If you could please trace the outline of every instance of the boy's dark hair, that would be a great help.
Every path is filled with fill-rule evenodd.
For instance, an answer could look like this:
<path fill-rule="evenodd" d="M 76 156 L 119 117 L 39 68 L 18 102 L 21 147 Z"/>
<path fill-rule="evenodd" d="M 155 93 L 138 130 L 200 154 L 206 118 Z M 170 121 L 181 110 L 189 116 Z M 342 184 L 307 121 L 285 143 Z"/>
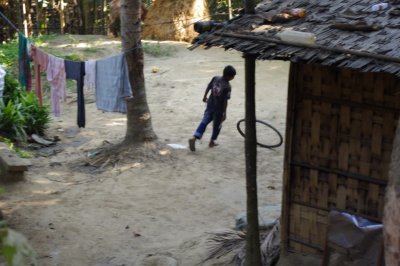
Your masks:
<path fill-rule="evenodd" d="M 236 71 L 234 67 L 230 65 L 229 65 L 225 67 L 223 71 L 223 76 L 226 77 L 232 77 L 236 75 Z"/>

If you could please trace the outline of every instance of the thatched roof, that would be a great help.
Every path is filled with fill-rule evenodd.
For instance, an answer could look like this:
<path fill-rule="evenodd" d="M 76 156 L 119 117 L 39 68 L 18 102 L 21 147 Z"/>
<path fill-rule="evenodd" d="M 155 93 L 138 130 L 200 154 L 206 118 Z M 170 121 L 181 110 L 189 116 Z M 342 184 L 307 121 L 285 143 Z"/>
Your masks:
<path fill-rule="evenodd" d="M 350 68 L 365 72 L 386 72 L 400 76 L 400 1 L 392 0 L 387 9 L 376 12 L 371 12 L 371 7 L 381 1 L 373 0 L 339 0 L 335 1 L 327 0 L 266 0 L 259 4 L 254 15 L 244 14 L 225 23 L 224 27 L 200 34 L 193 42 L 193 47 L 200 45 L 222 47 L 226 49 L 233 49 L 243 52 L 257 55 L 258 59 L 276 59 L 289 60 L 295 62 L 313 63 L 331 66 Z M 314 33 L 316 37 L 316 44 L 305 47 L 296 45 L 292 43 L 282 43 L 276 34 L 283 29 L 289 29 Z M 288 8 L 306 8 L 306 17 L 294 19 L 283 22 L 277 22 L 275 17 Z M 360 28 L 360 30 L 337 29 L 352 26 Z"/>

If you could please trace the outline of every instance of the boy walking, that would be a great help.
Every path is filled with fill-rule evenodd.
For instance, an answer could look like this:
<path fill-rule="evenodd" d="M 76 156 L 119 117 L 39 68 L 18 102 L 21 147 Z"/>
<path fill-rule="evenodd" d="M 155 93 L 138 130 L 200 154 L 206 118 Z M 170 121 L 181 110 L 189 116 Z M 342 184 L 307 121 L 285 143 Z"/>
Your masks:
<path fill-rule="evenodd" d="M 222 123 L 226 118 L 226 113 L 228 101 L 230 98 L 231 90 L 231 86 L 229 81 L 233 80 L 236 74 L 236 70 L 230 64 L 224 68 L 223 72 L 223 76 L 216 76 L 212 78 L 206 89 L 204 94 L 203 101 L 207 103 L 207 106 L 203 118 L 195 132 L 192 138 L 189 139 L 189 147 L 191 151 L 195 151 L 195 144 L 197 139 L 201 139 L 205 131 L 208 124 L 213 120 L 213 130 L 210 142 L 209 143 L 210 148 L 219 145 L 215 142 L 221 130 Z M 210 91 L 209 99 L 206 97 Z"/>

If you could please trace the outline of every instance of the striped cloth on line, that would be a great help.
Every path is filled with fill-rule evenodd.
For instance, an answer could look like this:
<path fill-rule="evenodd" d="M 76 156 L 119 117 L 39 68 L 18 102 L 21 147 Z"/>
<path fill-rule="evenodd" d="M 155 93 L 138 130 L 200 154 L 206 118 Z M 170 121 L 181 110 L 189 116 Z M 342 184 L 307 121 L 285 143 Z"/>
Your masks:
<path fill-rule="evenodd" d="M 125 98 L 132 96 L 131 88 L 129 80 L 128 69 L 124 54 L 119 55 L 99 60 L 96 63 L 96 105 L 98 109 L 105 111 L 127 113 L 127 108 Z"/>

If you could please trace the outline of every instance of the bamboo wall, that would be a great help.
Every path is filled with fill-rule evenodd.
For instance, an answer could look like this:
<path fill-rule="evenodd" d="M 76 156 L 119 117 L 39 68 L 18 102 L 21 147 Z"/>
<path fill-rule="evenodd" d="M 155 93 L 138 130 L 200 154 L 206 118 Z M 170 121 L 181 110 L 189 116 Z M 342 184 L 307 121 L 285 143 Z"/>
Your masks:
<path fill-rule="evenodd" d="M 395 77 L 381 73 L 362 73 L 346 69 L 339 69 L 317 65 L 292 64 L 290 74 L 285 157 L 282 235 L 284 250 L 292 250 L 304 253 L 315 253 L 323 250 L 327 227 L 327 215 L 329 210 L 336 209 L 356 214 L 375 221 L 382 221 L 385 189 L 388 178 L 388 172 L 395 133 L 400 110 L 400 84 Z"/>

